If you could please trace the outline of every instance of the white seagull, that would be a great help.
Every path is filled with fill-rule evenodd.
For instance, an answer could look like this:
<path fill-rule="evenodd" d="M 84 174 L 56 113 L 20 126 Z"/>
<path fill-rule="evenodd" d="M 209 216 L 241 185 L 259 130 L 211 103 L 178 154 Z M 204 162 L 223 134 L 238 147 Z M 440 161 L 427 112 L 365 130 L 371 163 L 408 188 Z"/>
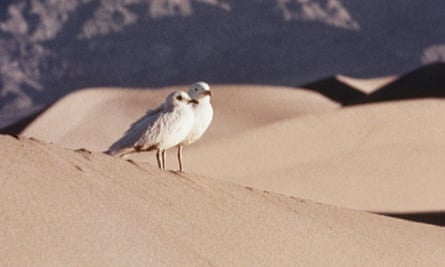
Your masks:
<path fill-rule="evenodd" d="M 186 92 L 180 91 L 175 91 L 168 95 L 164 103 L 154 110 L 150 110 L 142 117 L 131 125 L 122 137 L 112 145 L 105 153 L 121 157 L 130 153 L 146 151 L 157 150 L 156 158 L 157 158 L 158 167 L 165 170 L 166 164 L 166 150 L 177 145 L 185 139 L 193 128 L 195 119 L 192 104 L 198 104 L 198 100 L 192 99 Z"/>
<path fill-rule="evenodd" d="M 195 121 L 192 129 L 185 139 L 178 145 L 178 149 L 177 153 L 179 165 L 179 171 L 183 172 L 182 156 L 183 146 L 191 144 L 197 141 L 205 132 L 208 128 L 213 118 L 213 109 L 210 100 L 212 94 L 211 93 L 209 85 L 205 82 L 196 82 L 190 86 L 188 93 L 191 98 L 198 101 L 198 104 L 193 104 L 193 109 L 195 117 Z"/>

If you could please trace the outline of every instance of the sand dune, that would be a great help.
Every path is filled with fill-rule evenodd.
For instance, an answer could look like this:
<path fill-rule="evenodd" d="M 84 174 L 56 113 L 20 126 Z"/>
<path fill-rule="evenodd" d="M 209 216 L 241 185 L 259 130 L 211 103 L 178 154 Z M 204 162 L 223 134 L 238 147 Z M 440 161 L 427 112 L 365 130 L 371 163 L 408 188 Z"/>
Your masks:
<path fill-rule="evenodd" d="M 57 146 L 23 138 L 17 139 L 7 136 L 0 136 L 0 169 L 0 180 L 2 187 L 0 196 L 1 224 L 0 238 L 3 244 L 0 253 L 0 263 L 7 266 L 53 266 L 57 265 L 70 266 L 124 265 L 139 266 L 293 266 L 297 265 L 378 266 L 410 265 L 415 266 L 438 266 L 445 261 L 445 233 L 441 228 L 403 221 L 357 211 L 339 208 L 241 186 L 190 174 L 180 175 L 160 171 L 152 165 L 128 162 L 98 153 L 67 150 Z"/>
<path fill-rule="evenodd" d="M 343 75 L 338 75 L 323 79 L 303 85 L 300 87 L 317 92 L 343 105 L 347 105 L 362 99 L 366 99 L 368 95 L 373 93 L 384 87 L 397 79 L 397 76 L 391 76 L 363 79 L 350 77 Z"/>
<path fill-rule="evenodd" d="M 356 99 L 366 96 L 366 93 L 361 91 L 353 85 L 351 85 L 341 80 L 336 77 L 331 77 L 323 79 L 317 81 L 302 85 L 301 87 L 307 89 L 317 92 L 343 105 L 344 105 Z"/>
<path fill-rule="evenodd" d="M 132 122 L 144 115 L 147 109 L 157 107 L 172 90 L 187 90 L 186 86 L 172 87 L 156 90 L 134 90 L 99 88 L 80 91 L 66 97 L 56 103 L 25 129 L 22 134 L 55 143 L 64 147 L 75 148 L 84 147 L 96 151 L 103 151 L 115 140 L 120 137 Z M 206 139 L 214 141 L 231 137 L 251 129 L 281 120 L 336 109 L 338 105 L 313 92 L 307 92 L 286 87 L 250 86 L 237 86 L 212 86 L 215 115 L 214 122 L 206 135 Z"/>
<path fill-rule="evenodd" d="M 445 226 L 444 194 L 445 174 L 445 67 L 444 63 L 430 63 L 443 60 L 443 51 L 430 49 L 443 47 L 442 4 L 392 3 L 373 1 L 264 1 L 253 4 L 241 1 L 145 1 L 51 1 L 12 0 L 0 4 L 4 11 L 0 19 L 0 88 L 0 133 L 23 132 L 17 137 L 0 135 L 0 266 L 441 266 L 445 261 L 445 232 L 443 227 L 408 221 L 415 220 Z M 156 108 L 172 90 L 186 90 L 187 86 L 140 88 L 190 83 L 202 78 L 212 84 L 215 114 L 213 123 L 202 139 L 184 150 L 185 173 L 177 173 L 175 149 L 168 151 L 167 171 L 158 170 L 154 153 L 142 153 L 122 159 L 101 154 L 150 108 Z M 367 79 L 348 77 L 339 73 L 355 76 L 401 75 Z M 407 70 L 417 67 L 421 59 L 427 65 L 403 75 Z"/>
<path fill-rule="evenodd" d="M 443 164 L 445 142 L 443 138 L 445 121 L 443 117 L 434 115 L 445 113 L 445 102 L 438 100 L 417 101 L 394 103 L 346 109 L 282 121 L 256 129 L 239 136 L 207 144 L 190 152 L 194 157 L 186 159 L 186 164 L 206 175 L 283 193 L 347 207 L 370 210 L 411 211 L 418 211 L 443 209 L 444 198 L 443 190 L 445 166 Z"/>
<path fill-rule="evenodd" d="M 343 75 L 334 76 L 308 83 L 301 86 L 302 88 L 311 90 L 319 93 L 343 105 L 347 105 L 353 102 L 355 102 L 361 99 L 365 99 L 369 95 L 398 79 L 397 76 L 391 76 L 372 78 L 356 78 Z"/>
<path fill-rule="evenodd" d="M 301 87 L 318 92 L 344 105 L 353 105 L 375 103 L 382 102 L 436 97 L 442 99 L 445 95 L 445 63 L 438 62 L 418 68 L 399 77 L 395 76 L 390 76 L 367 79 L 362 79 L 350 77 L 343 75 L 338 75 L 313 82 L 303 85 Z"/>
<path fill-rule="evenodd" d="M 404 75 L 403 75 L 368 95 L 357 99 L 349 104 L 362 104 L 379 102 L 390 101 L 436 97 L 445 98 L 445 63 L 440 62 L 416 69 Z"/>
<path fill-rule="evenodd" d="M 445 166 L 442 162 L 445 144 L 443 137 L 445 118 L 435 115 L 445 113 L 445 103 L 440 100 L 398 102 L 341 109 L 336 104 L 312 92 L 283 88 L 223 86 L 214 86 L 215 120 L 201 141 L 185 149 L 185 169 L 206 176 L 230 181 L 235 183 L 349 208 L 387 212 L 428 212 L 442 210 L 445 199 L 441 185 L 445 183 L 442 173 L 445 173 Z M 172 87 L 154 91 L 122 90 L 87 90 L 72 95 L 57 103 L 33 123 L 23 134 L 71 148 L 83 147 L 95 151 L 102 151 L 125 131 L 129 124 L 145 112 L 146 107 L 158 104 Z M 142 153 L 129 158 L 156 165 L 154 153 Z M 169 169 L 177 169 L 175 150 L 170 150 L 166 164 Z"/>

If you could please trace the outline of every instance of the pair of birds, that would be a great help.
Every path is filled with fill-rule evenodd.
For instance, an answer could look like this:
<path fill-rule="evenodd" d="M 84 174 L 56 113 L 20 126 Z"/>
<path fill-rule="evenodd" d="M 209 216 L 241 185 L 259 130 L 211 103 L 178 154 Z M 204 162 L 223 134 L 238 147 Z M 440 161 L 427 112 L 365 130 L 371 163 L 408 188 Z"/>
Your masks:
<path fill-rule="evenodd" d="M 130 127 L 120 139 L 110 146 L 105 153 L 122 157 L 131 153 L 155 150 L 157 151 L 156 156 L 158 167 L 165 170 L 166 166 L 166 150 L 175 146 L 178 147 L 177 154 L 179 165 L 179 171 L 183 172 L 183 166 L 182 159 L 184 146 L 196 142 L 204 133 L 208 128 L 213 118 L 213 109 L 210 102 L 211 94 L 210 88 L 208 84 L 204 82 L 198 82 L 191 85 L 188 92 L 180 91 L 175 91 L 169 94 L 164 102 L 157 108 L 152 110 L 148 110 L 145 115 L 131 125 Z"/>

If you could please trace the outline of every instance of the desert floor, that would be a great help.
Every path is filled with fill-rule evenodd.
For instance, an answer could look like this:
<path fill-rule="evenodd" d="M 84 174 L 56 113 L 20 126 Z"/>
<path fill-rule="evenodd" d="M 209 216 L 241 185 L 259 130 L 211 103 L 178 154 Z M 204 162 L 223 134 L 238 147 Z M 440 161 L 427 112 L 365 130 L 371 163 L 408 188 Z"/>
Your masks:
<path fill-rule="evenodd" d="M 50 107 L 28 126 L 19 137 L 0 136 L 1 225 L 0 238 L 3 247 L 0 251 L 0 262 L 7 265 L 80 266 L 115 265 L 136 266 L 314 266 L 438 266 L 445 262 L 445 229 L 439 226 L 382 216 L 375 213 L 404 214 L 442 213 L 444 206 L 445 163 L 445 115 L 445 101 L 435 98 L 375 103 L 345 107 L 313 91 L 284 87 L 249 85 L 212 85 L 214 120 L 208 131 L 200 141 L 184 149 L 185 173 L 177 173 L 176 150 L 170 149 L 167 159 L 168 171 L 157 170 L 154 152 L 132 155 L 125 159 L 112 157 L 101 153 L 124 133 L 128 126 L 151 108 L 157 107 L 171 90 L 187 90 L 187 85 L 149 90 L 120 88 L 91 88 L 78 91 L 63 98 Z M 338 75 L 337 79 L 368 95 L 398 78 L 356 79 Z"/>

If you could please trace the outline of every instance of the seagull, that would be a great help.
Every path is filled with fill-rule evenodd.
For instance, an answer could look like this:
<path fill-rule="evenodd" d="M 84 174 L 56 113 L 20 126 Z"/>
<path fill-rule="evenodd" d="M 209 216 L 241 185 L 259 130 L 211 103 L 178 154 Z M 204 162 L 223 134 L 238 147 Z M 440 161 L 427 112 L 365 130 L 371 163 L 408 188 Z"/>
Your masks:
<path fill-rule="evenodd" d="M 110 147 L 105 153 L 111 155 L 116 155 L 120 157 L 131 153 L 155 150 L 157 151 L 156 155 L 157 163 L 159 168 L 165 170 L 166 164 L 166 150 L 177 145 L 185 139 L 193 128 L 195 119 L 192 104 L 198 104 L 198 100 L 192 99 L 185 91 L 174 91 L 168 95 L 164 103 L 154 110 L 147 111 L 145 115 L 131 125 L 130 127 L 120 139 L 110 146 Z"/>
<path fill-rule="evenodd" d="M 195 121 L 192 129 L 184 140 L 178 145 L 178 149 L 177 154 L 179 165 L 179 171 L 183 172 L 182 155 L 184 146 L 191 144 L 199 140 L 208 128 L 213 118 L 213 109 L 210 100 L 212 94 L 211 93 L 209 85 L 205 82 L 200 81 L 193 84 L 189 87 L 188 93 L 191 98 L 200 102 L 192 105 L 195 118 Z"/>

